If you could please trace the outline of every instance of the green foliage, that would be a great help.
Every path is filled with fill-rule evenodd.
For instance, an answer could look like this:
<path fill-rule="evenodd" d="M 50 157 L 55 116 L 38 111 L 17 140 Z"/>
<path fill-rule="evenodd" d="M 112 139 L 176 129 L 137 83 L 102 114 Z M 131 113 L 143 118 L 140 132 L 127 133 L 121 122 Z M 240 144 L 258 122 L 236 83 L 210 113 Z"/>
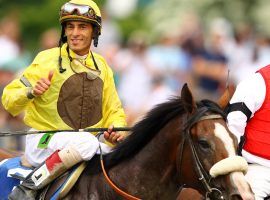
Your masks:
<path fill-rule="evenodd" d="M 143 30 L 149 33 L 152 38 L 159 35 L 162 30 L 173 30 L 174 27 L 181 27 L 182 15 L 188 11 L 193 11 L 199 14 L 199 16 L 203 23 L 205 25 L 214 18 L 219 17 L 224 17 L 230 21 L 235 26 L 243 22 L 247 22 L 254 25 L 259 30 L 270 35 L 270 23 L 266 22 L 270 15 L 269 11 L 270 7 L 269 0 L 168 0 L 138 0 L 138 9 L 130 16 L 124 19 L 117 19 L 117 23 L 120 25 L 125 41 L 134 30 Z M 49 28 L 55 27 L 60 29 L 59 21 L 59 10 L 62 4 L 68 0 L 0 0 L 0 19 L 8 15 L 17 15 L 20 21 L 23 41 L 24 45 L 31 50 L 38 50 L 40 34 Z M 106 0 L 95 0 L 99 6 L 101 6 L 106 3 Z"/>
<path fill-rule="evenodd" d="M 19 20 L 23 40 L 23 44 L 29 49 L 34 49 L 38 48 L 39 44 L 38 42 L 40 34 L 49 28 L 56 27 L 60 27 L 58 21 L 59 17 L 58 12 L 61 6 L 65 1 L 63 0 L 22 0 L 2 0 L 1 6 L 0 13 L 1 18 L 5 16 L 16 16 Z"/>
<path fill-rule="evenodd" d="M 39 38 L 41 34 L 46 30 L 53 27 L 61 29 L 59 22 L 59 11 L 61 7 L 68 0 L 0 0 L 0 17 L 1 19 L 6 16 L 12 16 L 14 15 L 18 17 L 21 27 L 22 37 L 24 46 L 28 49 L 33 51 L 37 51 L 39 44 Z M 103 1 L 97 2 L 102 4 Z"/>
<path fill-rule="evenodd" d="M 148 16 L 147 14 L 148 21 L 153 30 L 158 32 L 167 28 L 169 30 L 175 27 L 181 27 L 182 16 L 191 11 L 197 13 L 202 23 L 204 28 L 208 29 L 208 25 L 214 18 L 218 18 L 222 17 L 227 19 L 231 23 L 234 28 L 243 23 L 249 24 L 253 26 L 255 30 L 266 35 L 270 36 L 270 23 L 266 20 L 270 18 L 270 13 L 269 11 L 270 7 L 269 0 L 169 0 L 155 0 L 147 9 Z"/>
<path fill-rule="evenodd" d="M 146 22 L 146 16 L 142 10 L 136 10 L 132 15 L 124 19 L 119 20 L 117 21 L 121 29 L 124 42 L 125 43 L 128 39 L 131 33 L 137 30 L 143 30 L 147 32 L 148 30 L 149 32 L 149 27 L 146 25 L 148 25 Z"/>

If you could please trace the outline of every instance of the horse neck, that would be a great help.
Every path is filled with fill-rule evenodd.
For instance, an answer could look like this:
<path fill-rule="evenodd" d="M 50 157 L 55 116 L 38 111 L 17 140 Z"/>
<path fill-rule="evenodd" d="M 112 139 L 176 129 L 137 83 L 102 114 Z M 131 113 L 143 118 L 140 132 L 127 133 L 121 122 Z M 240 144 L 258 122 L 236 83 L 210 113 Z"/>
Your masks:
<path fill-rule="evenodd" d="M 151 163 L 151 165 L 156 165 L 162 167 L 164 167 L 170 163 L 170 161 L 174 161 L 171 154 L 174 150 L 177 147 L 174 145 L 175 141 L 173 137 L 170 137 L 170 133 L 172 133 L 172 130 L 168 127 L 166 127 L 158 133 L 149 143 L 149 144 L 144 147 L 136 156 L 135 155 L 136 159 L 142 161 L 137 164 L 143 167 L 144 167 L 148 165 L 148 163 Z M 135 160 L 132 162 L 136 162 Z"/>
<path fill-rule="evenodd" d="M 136 154 L 133 158 L 121 163 L 113 168 L 109 175 L 117 174 L 118 178 L 117 178 L 116 182 L 123 182 L 123 179 L 125 179 L 124 187 L 131 193 L 136 192 L 145 195 L 144 199 L 151 199 L 150 196 L 158 193 L 160 195 L 171 196 L 175 194 L 178 188 L 175 177 L 176 171 L 176 164 L 175 159 L 178 140 L 180 140 L 180 133 L 176 133 L 177 128 L 174 127 L 179 127 L 179 120 L 174 120 L 174 122 L 171 122 L 162 129 L 140 152 Z M 146 196 L 151 190 L 153 194 L 149 194 L 149 196 Z"/>

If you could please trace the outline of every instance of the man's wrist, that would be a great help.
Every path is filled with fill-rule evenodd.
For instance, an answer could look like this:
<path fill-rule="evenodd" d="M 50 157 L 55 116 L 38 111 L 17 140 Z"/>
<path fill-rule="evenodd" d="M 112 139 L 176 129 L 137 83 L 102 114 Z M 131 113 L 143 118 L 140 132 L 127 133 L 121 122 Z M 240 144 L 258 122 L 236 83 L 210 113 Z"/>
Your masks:
<path fill-rule="evenodd" d="M 27 91 L 27 94 L 26 95 L 28 99 L 32 99 L 37 96 L 34 95 L 33 88 L 29 88 Z"/>

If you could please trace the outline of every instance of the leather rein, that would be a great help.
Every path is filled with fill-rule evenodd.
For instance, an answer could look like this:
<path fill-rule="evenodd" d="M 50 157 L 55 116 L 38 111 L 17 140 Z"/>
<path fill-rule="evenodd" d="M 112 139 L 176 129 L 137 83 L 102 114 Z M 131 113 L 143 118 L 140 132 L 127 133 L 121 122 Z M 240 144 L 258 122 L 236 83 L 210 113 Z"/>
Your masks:
<path fill-rule="evenodd" d="M 184 137 L 181 143 L 180 150 L 180 168 L 179 170 L 181 174 L 182 158 L 184 148 L 186 141 L 190 145 L 193 159 L 194 160 L 195 168 L 196 172 L 198 176 L 198 180 L 201 182 L 204 187 L 206 191 L 206 199 L 208 199 L 209 195 L 215 192 L 219 195 L 220 199 L 224 198 L 222 193 L 218 188 L 212 187 L 210 185 L 211 177 L 209 174 L 204 168 L 200 160 L 190 134 L 190 129 L 197 123 L 204 120 L 225 118 L 224 113 L 220 110 L 213 110 L 219 114 L 206 115 L 206 112 L 208 112 L 212 110 L 206 107 L 201 107 L 197 112 L 187 119 L 186 124 L 183 130 L 184 136 Z M 128 200 L 142 200 L 125 192 L 118 187 L 113 182 L 109 177 L 104 166 L 103 158 L 101 148 L 100 146 L 100 161 L 103 173 L 107 182 L 111 186 L 113 190 L 121 196 Z"/>
<path fill-rule="evenodd" d="M 141 200 L 141 199 L 131 195 L 127 193 L 122 190 L 116 185 L 114 183 L 109 177 L 107 173 L 104 165 L 103 158 L 102 150 L 100 145 L 99 143 L 100 157 L 100 162 L 102 170 L 103 173 L 106 180 L 113 190 L 118 194 L 128 200 Z M 99 140 L 99 138 L 103 133 L 104 132 L 99 132 L 96 136 Z"/>
<path fill-rule="evenodd" d="M 219 199 L 224 199 L 224 197 L 222 193 L 219 189 L 215 187 L 211 187 L 210 183 L 212 178 L 209 174 L 204 168 L 200 159 L 196 151 L 195 145 L 194 144 L 192 140 L 190 131 L 193 126 L 197 123 L 204 120 L 215 119 L 225 119 L 224 114 L 221 110 L 217 112 L 220 114 L 214 114 L 206 115 L 206 112 L 208 112 L 212 110 L 206 107 L 201 107 L 203 108 L 198 109 L 198 111 L 187 119 L 186 124 L 183 130 L 184 136 L 181 143 L 180 150 L 180 161 L 179 174 L 181 174 L 182 159 L 183 157 L 184 147 L 186 143 L 188 143 L 191 149 L 192 154 L 193 162 L 195 166 L 195 170 L 198 177 L 198 179 L 202 184 L 206 191 L 205 196 L 206 199 L 209 199 L 209 196 L 214 193 L 217 193 Z M 217 111 L 216 109 L 215 112 Z"/>

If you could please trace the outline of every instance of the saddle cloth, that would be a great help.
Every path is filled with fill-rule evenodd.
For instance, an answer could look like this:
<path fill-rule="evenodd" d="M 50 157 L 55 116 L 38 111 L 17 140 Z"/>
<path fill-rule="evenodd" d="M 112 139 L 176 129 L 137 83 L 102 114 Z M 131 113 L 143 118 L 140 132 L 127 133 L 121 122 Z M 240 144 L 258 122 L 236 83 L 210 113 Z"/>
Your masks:
<path fill-rule="evenodd" d="M 16 157 L 14 158 L 6 159 L 0 162 L 0 182 L 1 180 L 0 189 L 0 200 L 7 200 L 10 193 L 13 189 L 15 187 L 21 183 L 21 180 L 25 178 L 29 174 L 30 174 L 33 169 L 28 167 L 22 166 L 21 163 L 21 157 Z M 51 185 L 49 190 L 51 195 L 50 200 L 56 200 L 64 197 L 70 190 L 74 185 L 86 166 L 86 162 L 84 162 L 74 167 L 66 173 L 65 178 L 59 179 L 61 180 L 61 184 L 58 183 L 57 178 Z M 42 192 L 45 198 L 46 194 Z M 51 187 L 55 191 L 50 191 L 52 190 Z M 55 188 L 54 185 L 58 185 Z"/>

